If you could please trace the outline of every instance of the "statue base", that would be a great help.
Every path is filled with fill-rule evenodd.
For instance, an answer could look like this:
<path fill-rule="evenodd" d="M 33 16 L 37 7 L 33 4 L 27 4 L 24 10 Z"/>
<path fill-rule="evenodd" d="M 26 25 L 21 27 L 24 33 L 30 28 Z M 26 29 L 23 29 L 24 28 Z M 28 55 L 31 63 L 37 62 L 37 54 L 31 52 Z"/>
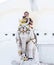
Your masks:
<path fill-rule="evenodd" d="M 42 65 L 38 62 L 35 62 L 35 61 L 31 59 L 27 61 L 21 61 L 21 63 L 18 63 L 18 62 L 14 60 L 13 62 L 12 60 L 12 65 Z"/>

